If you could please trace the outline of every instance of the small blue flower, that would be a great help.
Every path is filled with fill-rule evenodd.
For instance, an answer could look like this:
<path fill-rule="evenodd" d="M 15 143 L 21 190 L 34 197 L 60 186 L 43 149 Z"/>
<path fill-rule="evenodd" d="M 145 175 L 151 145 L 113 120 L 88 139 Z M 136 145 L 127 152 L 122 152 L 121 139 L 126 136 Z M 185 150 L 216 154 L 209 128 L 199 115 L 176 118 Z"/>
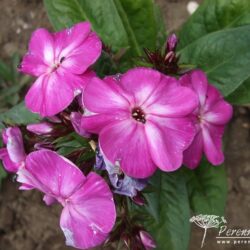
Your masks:
<path fill-rule="evenodd" d="M 98 147 L 97 146 L 96 153 L 96 160 L 95 169 L 100 170 L 105 170 L 108 172 L 109 178 L 111 183 L 114 188 L 114 193 L 115 193 L 131 197 L 137 196 L 137 192 L 142 190 L 146 187 L 147 183 L 147 179 L 136 179 L 128 176 L 122 172 L 120 166 L 119 161 L 117 161 L 114 165 L 107 160 L 105 158 L 101 152 L 100 148 Z"/>

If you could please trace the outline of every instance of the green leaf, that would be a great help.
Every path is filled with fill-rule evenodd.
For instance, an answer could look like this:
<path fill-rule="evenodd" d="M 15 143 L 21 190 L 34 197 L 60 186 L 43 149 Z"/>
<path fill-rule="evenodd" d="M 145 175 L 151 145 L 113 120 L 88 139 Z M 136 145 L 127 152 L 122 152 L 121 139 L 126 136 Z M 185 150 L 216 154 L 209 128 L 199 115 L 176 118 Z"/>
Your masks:
<path fill-rule="evenodd" d="M 155 4 L 154 7 L 154 11 L 155 15 L 157 35 L 156 42 L 156 48 L 163 48 L 163 46 L 165 46 L 167 35 L 165 21 L 161 12 L 161 10 L 159 6 Z"/>
<path fill-rule="evenodd" d="M 169 174 L 158 171 L 151 180 L 152 190 L 154 192 L 144 194 L 148 204 L 142 207 L 136 207 L 136 213 L 140 218 L 139 222 L 143 223 L 146 229 L 152 234 L 156 241 L 158 250 L 164 250 L 168 249 L 175 250 L 183 250 L 188 249 L 189 238 L 190 234 L 190 225 L 189 221 L 190 217 L 190 213 L 187 189 L 186 188 L 185 178 L 181 170 Z"/>
<path fill-rule="evenodd" d="M 0 61 L 0 79 L 4 80 L 5 81 L 11 81 L 13 79 L 12 74 L 11 68 L 1 60 Z"/>
<path fill-rule="evenodd" d="M 249 48 L 250 40 L 250 25 L 224 30 L 212 33 L 202 37 L 179 51 L 181 55 L 181 63 L 186 64 L 193 64 L 202 69 L 206 72 L 211 83 L 215 85 L 220 90 L 224 96 L 227 96 L 240 86 L 244 81 L 250 77 L 250 52 Z"/>
<path fill-rule="evenodd" d="M 142 54 L 142 48 L 147 47 L 153 49 L 156 47 L 158 32 L 158 25 L 156 21 L 155 11 L 155 7 L 152 0 L 105 0 L 105 4 L 101 1 L 77 0 L 67 1 L 69 0 L 56 0 L 52 1 L 48 0 L 44 0 L 45 5 L 50 20 L 56 30 L 71 26 L 72 24 L 86 20 L 90 21 L 94 30 L 100 35 L 105 44 L 111 45 L 113 50 L 116 52 L 123 48 L 128 49 L 128 55 L 139 56 Z"/>
<path fill-rule="evenodd" d="M 225 170 L 224 166 L 213 166 L 204 159 L 200 166 L 196 170 L 185 169 L 186 171 L 187 185 L 189 194 L 190 202 L 191 209 L 193 210 L 194 214 L 207 214 L 224 215 L 224 211 L 226 202 L 227 194 L 227 182 Z"/>
<path fill-rule="evenodd" d="M 22 102 L 20 103 L 9 110 L 1 114 L 0 115 L 0 123 L 15 124 L 22 125 L 20 124 L 25 125 L 31 123 L 38 122 L 39 120 L 39 116 L 36 114 L 32 113 L 25 107 L 24 102 Z"/>
<path fill-rule="evenodd" d="M 250 103 L 250 78 L 249 78 L 241 85 L 231 94 L 227 97 L 227 101 L 231 102 L 231 103 L 240 105 L 242 104 L 246 104 Z"/>
<path fill-rule="evenodd" d="M 193 14 L 183 26 L 179 33 L 180 41 L 178 48 L 181 49 L 200 38 L 208 34 L 226 29 L 237 27 L 245 25 L 250 24 L 250 0 L 205 0 L 200 6 L 197 11 Z"/>
<path fill-rule="evenodd" d="M 181 55 L 181 63 L 188 64 L 193 64 L 197 67 L 203 69 L 208 75 L 210 82 L 220 89 L 224 96 L 227 96 L 233 92 L 250 77 L 250 53 L 249 49 L 250 39 L 250 2 L 247 0 L 206 0 L 182 28 L 179 34 L 180 40 L 180 44 L 178 48 Z"/>
<path fill-rule="evenodd" d="M 155 17 L 153 1 L 149 0 L 114 0 L 118 11 L 119 12 L 128 35 L 130 42 L 131 48 L 133 47 L 137 50 L 137 54 L 140 55 L 142 51 L 141 52 L 141 48 L 145 47 L 147 48 L 154 49 L 156 45 L 156 40 L 157 34 Z"/>
<path fill-rule="evenodd" d="M 0 164 L 0 189 L 2 184 L 3 178 L 4 180 L 7 176 L 7 174 L 4 169 L 1 163 Z"/>
<path fill-rule="evenodd" d="M 91 22 L 93 28 L 102 38 L 104 42 L 110 45 L 112 39 L 112 46 L 116 50 L 123 47 L 128 47 L 128 38 L 121 19 L 118 13 L 115 5 L 113 0 L 105 0 L 105 4 L 101 1 L 75 0 L 70 1 L 66 0 L 55 0 L 53 1 L 47 0 L 44 1 L 46 7 L 49 18 L 52 24 L 55 28 L 57 30 L 73 25 L 75 23 L 87 20 Z"/>

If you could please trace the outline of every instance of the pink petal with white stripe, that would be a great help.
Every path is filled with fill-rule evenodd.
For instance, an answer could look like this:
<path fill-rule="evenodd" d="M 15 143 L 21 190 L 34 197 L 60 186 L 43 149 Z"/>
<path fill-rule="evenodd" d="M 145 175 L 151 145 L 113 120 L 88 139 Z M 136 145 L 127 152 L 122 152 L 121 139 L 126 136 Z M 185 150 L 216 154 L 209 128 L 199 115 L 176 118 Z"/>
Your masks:
<path fill-rule="evenodd" d="M 31 39 L 29 43 L 29 52 L 32 56 L 33 55 L 38 58 L 44 62 L 44 64 L 49 65 L 54 62 L 55 55 L 54 54 L 54 41 L 53 37 L 46 29 L 40 28 L 33 32 Z"/>
<path fill-rule="evenodd" d="M 0 161 L 1 159 L 3 163 L 3 167 L 4 167 L 6 171 L 10 172 L 15 173 L 17 172 L 19 168 L 19 164 L 18 163 L 14 163 L 9 157 L 9 156 L 8 152 L 6 148 L 2 148 L 1 150 L 0 148 Z"/>
<path fill-rule="evenodd" d="M 220 100 L 210 108 L 210 110 L 204 114 L 204 119 L 208 122 L 217 125 L 224 125 L 230 121 L 232 117 L 233 111 L 233 109 L 231 105 L 223 100 Z"/>
<path fill-rule="evenodd" d="M 204 147 L 204 151 L 207 158 L 209 162 L 210 162 L 214 165 L 219 165 L 223 163 L 224 159 L 224 155 L 222 149 L 222 139 L 224 131 L 224 126 L 215 126 L 211 124 L 207 126 L 205 126 L 202 130 L 203 139 Z"/>
<path fill-rule="evenodd" d="M 145 129 L 151 155 L 154 162 L 160 169 L 167 172 L 176 170 L 181 166 L 183 157 L 183 151 L 189 146 L 193 139 L 195 131 L 193 124 L 188 118 L 178 118 L 178 119 L 153 116 L 150 116 L 146 124 Z"/>
<path fill-rule="evenodd" d="M 145 102 L 154 92 L 161 79 L 161 75 L 160 72 L 154 70 L 149 68 L 134 68 L 136 69 L 131 69 L 126 72 L 126 73 L 122 75 L 120 83 L 123 88 L 124 89 L 129 93 L 135 97 L 135 100 L 138 106 L 139 106 Z"/>
<path fill-rule="evenodd" d="M 53 74 L 40 76 L 35 82 L 29 90 L 25 97 L 25 102 L 27 107 L 33 112 L 41 114 L 41 116 L 52 116 L 58 113 L 67 107 L 72 101 L 74 97 L 74 90 L 69 84 L 69 78 L 63 75 L 59 75 L 56 71 Z"/>
<path fill-rule="evenodd" d="M 5 133 L 5 137 L 7 138 L 6 146 L 10 160 L 15 163 L 19 164 L 25 160 L 26 156 L 24 149 L 24 147 L 22 135 L 20 129 L 17 127 L 10 127 L 6 129 L 5 129 L 3 133 Z"/>
<path fill-rule="evenodd" d="M 89 111 L 99 113 L 112 113 L 113 111 L 122 110 L 128 110 L 129 106 L 129 100 L 125 97 L 119 93 L 121 90 L 118 91 L 117 88 L 116 83 L 110 83 L 112 82 L 107 83 L 104 81 L 96 77 L 92 79 L 92 80 L 87 86 L 83 94 L 83 99 L 84 105 Z M 94 96 L 95 98 L 92 97 Z"/>
<path fill-rule="evenodd" d="M 66 238 L 66 245 L 82 249 L 88 249 L 99 245 L 105 241 L 113 227 L 115 222 L 116 214 L 115 207 L 112 194 L 108 186 L 101 177 L 94 173 L 90 173 L 87 178 L 83 186 L 70 197 L 69 202 L 64 209 L 61 216 L 60 225 Z"/>
<path fill-rule="evenodd" d="M 29 53 L 27 53 L 23 58 L 21 63 L 18 68 L 20 72 L 27 74 L 38 77 L 39 76 L 48 72 L 48 65 L 47 65 L 43 62 L 42 58 L 37 55 Z"/>
<path fill-rule="evenodd" d="M 67 57 L 71 52 L 82 44 L 86 39 L 89 35 L 91 31 L 91 24 L 88 22 L 80 22 L 71 27 L 55 33 L 53 34 L 55 42 L 55 54 L 56 58 L 58 58 Z"/>
<path fill-rule="evenodd" d="M 194 70 L 189 73 L 185 74 L 184 76 L 180 78 L 179 83 L 180 81 L 181 85 L 192 88 L 197 94 L 197 97 L 198 95 L 200 105 L 202 106 L 205 104 L 207 91 L 208 87 L 208 83 L 207 78 L 204 72 L 200 70 Z"/>
<path fill-rule="evenodd" d="M 47 194 L 56 198 L 67 197 L 73 194 L 84 182 L 85 178 L 81 171 L 71 162 L 67 159 L 59 155 L 55 152 L 48 150 L 41 150 L 30 153 L 27 157 L 25 169 L 21 170 L 17 180 L 22 183 L 27 184 L 34 187 Z"/>
<path fill-rule="evenodd" d="M 62 68 L 74 74 L 80 74 L 87 70 L 90 65 L 94 64 L 99 57 L 101 53 L 102 48 L 102 44 L 98 36 L 93 32 L 92 32 L 81 45 L 73 50 L 66 56 L 61 65 Z"/>
<path fill-rule="evenodd" d="M 100 134 L 99 141 L 102 151 L 107 159 L 114 165 L 118 162 L 120 164 L 121 168 L 128 176 L 138 178 L 145 178 L 150 176 L 154 173 L 157 168 L 155 164 L 152 160 L 150 155 L 149 146 L 146 137 L 144 126 L 140 124 L 135 121 L 127 119 L 129 120 L 118 121 L 110 124 L 103 129 Z"/>

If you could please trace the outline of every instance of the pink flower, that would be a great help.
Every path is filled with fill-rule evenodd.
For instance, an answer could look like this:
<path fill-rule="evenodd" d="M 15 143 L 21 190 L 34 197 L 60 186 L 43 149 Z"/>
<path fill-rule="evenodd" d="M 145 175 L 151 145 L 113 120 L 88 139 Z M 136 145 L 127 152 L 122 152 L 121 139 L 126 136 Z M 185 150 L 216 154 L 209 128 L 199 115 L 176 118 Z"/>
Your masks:
<path fill-rule="evenodd" d="M 87 110 L 82 120 L 82 127 L 88 131 L 94 133 L 99 134 L 99 141 L 101 150 L 109 162 L 114 165 L 119 162 L 120 166 L 124 173 L 131 177 L 138 178 L 145 178 L 153 174 L 158 167 L 164 171 L 174 171 L 182 165 L 183 152 L 190 144 L 194 135 L 194 128 L 190 119 L 185 117 L 197 107 L 197 99 L 194 92 L 188 88 L 179 86 L 177 81 L 173 78 L 166 76 L 154 70 L 147 68 L 136 68 L 130 70 L 119 78 L 121 79 L 109 77 L 103 80 L 95 78 L 87 85 L 83 95 L 83 102 Z"/>
<path fill-rule="evenodd" d="M 38 113 L 43 116 L 51 116 L 58 113 L 64 109 L 72 102 L 74 95 L 79 93 L 85 86 L 85 85 L 94 74 L 87 69 L 100 57 L 102 45 L 100 40 L 96 34 L 90 30 L 90 22 L 82 22 L 69 29 L 50 34 L 46 29 L 39 29 L 34 32 L 29 43 L 29 52 L 25 55 L 19 68 L 21 72 L 29 74 L 38 77 L 33 85 L 28 92 L 25 98 L 26 106 L 32 111 Z"/>
<path fill-rule="evenodd" d="M 21 183 L 32 186 L 45 193 L 44 201 L 48 204 L 54 203 L 56 201 L 62 204 L 63 208 L 60 220 L 60 225 L 66 238 L 66 245 L 82 249 L 88 249 L 94 247 L 103 243 L 112 229 L 115 222 L 116 214 L 115 207 L 112 194 L 106 182 L 98 175 L 92 172 L 86 178 L 83 174 L 74 164 L 67 159 L 50 150 L 42 150 L 30 153 L 27 157 L 26 162 L 26 168 L 19 171 L 17 180 Z"/>
<path fill-rule="evenodd" d="M 184 153 L 184 162 L 188 167 L 192 169 L 197 167 L 202 157 L 202 153 L 204 152 L 207 158 L 213 165 L 217 165 L 221 164 L 224 160 L 224 156 L 222 150 L 222 139 L 225 127 L 226 124 L 230 121 L 233 112 L 232 107 L 230 104 L 223 100 L 223 98 L 217 89 L 213 86 L 208 84 L 207 78 L 205 74 L 200 70 L 194 70 L 188 74 L 184 75 L 180 80 L 181 85 L 193 89 L 196 93 L 199 100 L 199 105 L 197 109 L 193 112 L 192 117 L 196 125 L 196 134 L 194 139 L 192 143 L 188 149 Z"/>
<path fill-rule="evenodd" d="M 6 148 L 4 148 L 0 149 L 0 158 L 3 162 L 3 165 L 6 170 L 10 172 L 17 173 L 18 169 L 24 166 L 25 162 L 26 155 L 24 149 L 23 140 L 21 132 L 19 128 L 17 127 L 10 127 L 8 128 L 3 130 L 2 135 L 4 144 L 6 144 Z"/>

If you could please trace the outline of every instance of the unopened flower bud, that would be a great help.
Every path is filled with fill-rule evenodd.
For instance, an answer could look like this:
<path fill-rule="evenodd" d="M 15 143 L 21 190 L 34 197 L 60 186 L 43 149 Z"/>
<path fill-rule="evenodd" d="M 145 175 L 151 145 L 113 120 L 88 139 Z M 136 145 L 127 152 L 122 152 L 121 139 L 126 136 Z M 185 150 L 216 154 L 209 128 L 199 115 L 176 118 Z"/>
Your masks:
<path fill-rule="evenodd" d="M 133 202 L 138 205 L 141 206 L 145 205 L 145 201 L 143 197 L 138 193 L 137 194 L 137 195 L 133 197 L 132 198 Z"/>
<path fill-rule="evenodd" d="M 153 238 L 150 234 L 145 231 L 141 230 L 139 233 L 141 241 L 142 241 L 142 243 L 144 246 L 146 250 L 150 250 L 151 249 L 156 248 L 156 244 Z"/>
<path fill-rule="evenodd" d="M 51 124 L 47 122 L 40 122 L 42 123 L 32 124 L 27 125 L 27 130 L 38 135 L 43 135 L 48 134 L 52 132 L 53 128 L 52 124 Z"/>
<path fill-rule="evenodd" d="M 167 52 L 174 51 L 175 51 L 176 47 L 178 43 L 178 39 L 176 35 L 175 34 L 171 34 L 168 38 L 167 40 L 167 44 L 166 46 Z"/>

